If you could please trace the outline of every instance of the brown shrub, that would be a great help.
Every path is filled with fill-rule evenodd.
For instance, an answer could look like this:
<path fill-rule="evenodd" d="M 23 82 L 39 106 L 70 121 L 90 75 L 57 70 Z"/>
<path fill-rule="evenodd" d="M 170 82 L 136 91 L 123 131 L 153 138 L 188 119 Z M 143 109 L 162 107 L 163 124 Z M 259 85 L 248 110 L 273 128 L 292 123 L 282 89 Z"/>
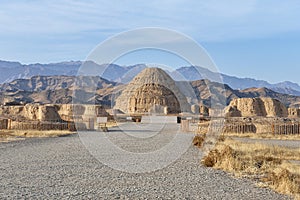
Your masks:
<path fill-rule="evenodd" d="M 241 168 L 240 167 L 240 163 L 238 159 L 237 158 L 237 152 L 233 150 L 230 146 L 226 145 L 220 150 L 215 149 L 215 150 L 210 151 L 207 156 L 206 156 L 202 159 L 202 163 L 204 166 L 211 167 L 215 167 L 223 169 L 225 168 L 229 170 L 231 170 L 237 167 Z"/>
<path fill-rule="evenodd" d="M 288 194 L 300 199 L 300 175 L 299 168 L 287 161 L 291 159 L 299 160 L 299 156 L 298 149 L 284 149 L 280 147 L 265 146 L 260 144 L 246 144 L 227 139 L 223 142 L 218 142 L 215 148 L 208 153 L 201 161 L 204 166 L 209 167 L 213 167 L 217 169 L 221 169 L 228 172 L 231 172 L 238 176 L 245 176 L 253 178 L 257 181 L 259 179 L 267 184 L 271 188 L 283 194 Z"/>
<path fill-rule="evenodd" d="M 223 158 L 228 157 L 226 158 L 231 157 L 235 157 L 236 152 L 229 146 L 227 145 L 222 149 L 221 154 L 221 155 Z"/>
<path fill-rule="evenodd" d="M 300 184 L 299 179 L 300 177 L 291 173 L 286 169 L 281 169 L 277 174 L 276 172 L 272 172 L 268 173 L 268 177 L 263 180 L 269 182 L 272 188 L 282 193 L 289 194 L 295 194 L 300 193 Z"/>
<path fill-rule="evenodd" d="M 215 150 L 210 151 L 207 156 L 204 157 L 202 161 L 202 164 L 207 167 L 214 167 L 216 163 L 217 163 L 220 158 L 220 153 L 219 151 L 215 149 Z"/>
<path fill-rule="evenodd" d="M 258 156 L 253 157 L 254 167 L 258 168 L 262 168 L 263 166 L 267 167 L 280 165 L 282 162 L 282 160 L 281 159 L 269 156 L 265 156 L 262 155 Z"/>
<path fill-rule="evenodd" d="M 218 138 L 219 143 L 220 142 L 224 142 L 226 138 L 224 135 L 220 135 Z"/>
<path fill-rule="evenodd" d="M 199 147 L 197 148 L 201 148 L 205 140 L 205 135 L 196 135 L 193 140 L 193 145 Z"/>

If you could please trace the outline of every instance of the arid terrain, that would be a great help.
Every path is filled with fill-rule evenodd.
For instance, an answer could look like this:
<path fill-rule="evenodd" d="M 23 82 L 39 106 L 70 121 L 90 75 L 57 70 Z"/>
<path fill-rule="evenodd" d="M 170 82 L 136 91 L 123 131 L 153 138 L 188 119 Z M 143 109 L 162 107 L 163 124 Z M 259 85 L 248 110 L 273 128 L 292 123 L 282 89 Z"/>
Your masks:
<path fill-rule="evenodd" d="M 241 177 L 248 178 L 257 182 L 260 187 L 269 187 L 280 193 L 291 195 L 296 199 L 300 199 L 300 147 L 299 149 L 300 140 L 298 135 L 280 136 L 273 136 L 268 134 L 269 138 L 265 139 L 261 138 L 257 135 L 253 134 L 248 134 L 244 136 L 240 134 L 225 133 L 220 136 L 216 145 L 201 161 L 204 166 L 211 167 L 229 172 L 237 177 Z M 201 133 L 194 137 L 193 143 L 201 149 L 205 142 L 206 134 Z"/>
<path fill-rule="evenodd" d="M 129 173 L 115 170 L 101 163 L 92 156 L 81 142 L 79 136 L 76 134 L 67 137 L 53 138 L 40 138 L 1 144 L 1 181 L 0 194 L 1 198 L 55 198 L 68 197 L 74 199 L 88 198 L 117 199 L 124 199 L 128 198 L 133 199 L 139 198 L 160 199 L 274 199 L 291 199 L 287 196 L 279 194 L 267 188 L 259 188 L 253 181 L 237 178 L 222 171 L 204 167 L 200 163 L 201 152 L 195 147 L 191 146 L 186 153 L 173 163 L 162 169 L 146 173 Z M 136 143 L 134 137 L 127 137 L 127 139 L 118 140 L 120 134 L 125 135 L 116 128 L 110 132 L 110 137 L 118 141 L 118 145 L 129 150 L 133 151 L 145 149 L 157 149 L 156 142 L 149 142 L 146 147 L 144 143 Z M 163 131 L 159 138 L 158 142 L 162 145 L 169 142 L 170 133 L 166 133 Z M 150 165 L 156 163 L 147 163 Z"/>
<path fill-rule="evenodd" d="M 0 1 L 0 199 L 126 199 L 245 200 L 300 200 L 300 34 L 300 1 L 294 0 L 276 1 L 240 0 L 223 1 L 185 0 L 123 1 L 93 0 L 41 0 Z"/>
<path fill-rule="evenodd" d="M 76 198 L 88 197 L 93 198 L 175 198 L 205 199 L 209 198 L 236 199 L 288 199 L 299 196 L 299 161 L 300 109 L 296 106 L 300 101 L 300 97 L 276 92 L 266 88 L 253 88 L 241 90 L 235 90 L 226 85 L 206 80 L 199 80 L 187 82 L 173 80 L 168 73 L 158 68 L 146 68 L 125 85 L 98 77 L 46 76 L 36 76 L 29 79 L 20 79 L 1 85 L 0 98 L 1 129 L 0 136 L 1 160 L 2 174 L 0 195 L 4 198 L 39 198 L 43 197 L 54 198 L 64 196 Z M 175 136 L 189 139 L 187 150 L 173 162 L 167 163 L 183 147 L 184 141 L 176 148 L 164 155 L 147 157 L 147 152 L 155 152 L 166 146 L 178 145 L 172 143 Z M 123 151 L 145 155 L 130 163 L 128 157 L 116 154 L 103 142 L 105 138 Z M 90 144 L 96 144 L 101 148 L 96 156 L 89 149 Z M 99 136 L 108 130 L 104 138 L 91 138 L 90 143 L 85 143 L 85 137 Z M 113 161 L 116 167 L 107 166 L 100 160 L 104 158 Z M 198 146 L 210 148 L 198 149 L 191 144 Z M 14 173 L 14 169 L 8 166 L 16 166 L 18 171 Z M 154 170 L 142 171 L 149 168 Z M 218 104 L 217 108 L 212 103 Z"/>

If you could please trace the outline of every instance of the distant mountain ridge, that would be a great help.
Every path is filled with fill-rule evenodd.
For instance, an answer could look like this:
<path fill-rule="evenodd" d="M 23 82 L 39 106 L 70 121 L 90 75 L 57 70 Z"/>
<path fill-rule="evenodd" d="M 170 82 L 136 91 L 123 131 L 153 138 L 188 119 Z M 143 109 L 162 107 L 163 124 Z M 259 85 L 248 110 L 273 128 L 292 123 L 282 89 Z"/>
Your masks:
<path fill-rule="evenodd" d="M 112 99 L 119 95 L 126 85 L 106 80 L 97 76 L 86 77 L 82 76 L 35 76 L 29 79 L 18 79 L 8 83 L 0 84 L 0 104 L 7 104 L 38 103 L 45 104 L 49 103 L 60 104 L 64 103 L 68 104 L 73 102 L 78 103 L 94 103 L 103 105 L 109 107 L 113 104 Z M 267 97 L 277 99 L 287 106 L 292 107 L 298 107 L 300 103 L 300 97 L 286 94 L 279 93 L 267 88 L 250 88 L 242 90 L 237 90 L 233 89 L 227 85 L 207 80 L 198 80 L 196 81 L 177 81 L 176 84 L 181 91 L 189 101 L 190 104 L 195 104 L 192 102 L 202 102 L 209 107 L 212 98 L 226 98 L 226 102 L 228 105 L 232 99 L 239 98 L 244 98 Z M 192 88 L 188 92 L 187 88 Z"/>
<path fill-rule="evenodd" d="M 263 87 L 268 88 L 276 92 L 298 96 L 300 96 L 300 86 L 296 83 L 288 81 L 275 84 L 272 84 L 266 81 L 249 78 L 241 78 L 224 74 L 220 74 L 201 67 L 187 66 L 189 67 L 181 67 L 172 72 L 168 72 L 174 80 L 178 81 L 181 80 L 194 81 L 202 79 L 208 79 L 212 81 L 218 80 L 218 76 L 222 78 L 224 83 L 230 86 L 231 88 L 241 90 L 249 88 L 261 88 Z M 81 61 L 74 61 L 45 64 L 38 64 L 40 63 L 25 65 L 18 62 L 1 61 L 0 59 L 0 83 L 5 83 L 10 82 L 16 79 L 26 79 L 36 76 L 58 76 L 62 75 L 75 76 L 83 62 Z M 114 64 L 109 65 L 105 64 L 99 65 L 88 60 L 95 67 L 106 67 L 106 69 L 101 77 L 111 81 L 123 83 L 128 83 L 131 79 L 145 68 L 148 67 L 144 64 L 140 64 L 129 66 L 121 66 Z"/>
<path fill-rule="evenodd" d="M 291 82 L 289 81 L 281 82 L 276 84 L 272 84 L 266 81 L 262 80 L 258 80 L 251 78 L 241 78 L 224 74 L 220 73 L 220 74 L 201 67 L 197 67 L 197 70 L 194 66 L 191 66 L 187 67 L 182 67 L 176 70 L 178 72 L 183 75 L 185 79 L 192 81 L 203 79 L 207 77 L 213 81 L 215 81 L 219 79 L 214 77 L 221 77 L 223 81 L 223 83 L 229 85 L 231 88 L 241 90 L 249 88 L 261 88 L 263 87 L 271 89 L 276 92 L 280 93 L 289 94 L 297 96 L 300 96 L 300 86 L 296 83 Z"/>

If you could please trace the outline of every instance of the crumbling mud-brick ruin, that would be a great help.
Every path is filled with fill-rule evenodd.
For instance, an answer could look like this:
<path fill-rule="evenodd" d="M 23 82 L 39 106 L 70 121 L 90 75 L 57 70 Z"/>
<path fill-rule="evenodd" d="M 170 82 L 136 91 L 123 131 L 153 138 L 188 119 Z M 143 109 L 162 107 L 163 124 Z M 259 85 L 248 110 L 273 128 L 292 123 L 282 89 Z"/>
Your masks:
<path fill-rule="evenodd" d="M 224 109 L 213 109 L 204 103 L 203 99 L 199 99 L 199 103 L 194 101 L 190 101 L 190 97 L 185 96 L 174 80 L 163 70 L 159 68 L 146 68 L 141 72 L 127 85 L 123 87 L 112 104 L 112 109 L 108 109 L 100 105 L 84 104 L 35 104 L 0 106 L 0 129 L 37 129 L 41 130 L 50 129 L 95 129 L 97 121 L 97 117 L 107 117 L 114 120 L 116 116 L 128 117 L 136 122 L 140 122 L 143 115 L 169 115 L 178 116 L 178 122 L 183 122 L 182 126 L 185 130 L 203 132 L 209 128 L 209 121 L 213 118 L 224 118 L 224 126 L 213 129 L 227 133 L 231 132 L 240 133 L 263 133 L 286 134 L 299 134 L 300 130 L 299 121 L 300 113 L 300 109 L 295 107 L 291 108 L 287 107 L 277 99 L 269 98 L 238 98 L 231 100 L 228 106 Z M 192 123 L 194 128 L 189 128 Z"/>
<path fill-rule="evenodd" d="M 63 104 L 55 104 L 57 105 L 50 104 L 46 105 L 32 104 L 26 104 L 28 105 L 8 106 L 0 106 L 0 129 L 15 129 L 19 130 L 26 129 L 51 130 L 63 130 L 67 129 L 71 130 L 80 129 L 89 129 L 95 126 L 92 122 L 95 123 L 96 117 L 101 116 L 110 116 L 101 105 L 85 105 Z"/>
<path fill-rule="evenodd" d="M 177 114 L 183 112 L 190 111 L 190 107 L 185 96 L 182 93 L 177 87 L 174 80 L 169 76 L 166 72 L 159 68 L 146 68 L 133 79 L 122 92 L 122 93 L 116 100 L 115 109 L 118 109 L 125 113 L 139 114 L 152 112 L 156 113 L 173 114 Z"/>

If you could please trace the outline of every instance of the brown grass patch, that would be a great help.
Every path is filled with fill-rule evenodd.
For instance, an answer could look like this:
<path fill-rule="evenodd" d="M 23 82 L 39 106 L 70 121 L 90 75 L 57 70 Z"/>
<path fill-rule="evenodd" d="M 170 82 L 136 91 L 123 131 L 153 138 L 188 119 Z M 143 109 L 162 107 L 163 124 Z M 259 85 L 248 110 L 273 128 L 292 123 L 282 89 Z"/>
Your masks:
<path fill-rule="evenodd" d="M 300 160 L 300 148 L 296 149 L 291 149 L 283 147 L 265 145 L 257 143 L 244 143 L 233 140 L 229 138 L 224 139 L 219 139 L 215 148 L 211 151 L 202 159 L 202 163 L 204 166 L 211 167 L 233 173 L 235 175 L 241 177 L 247 177 L 259 181 L 261 185 L 269 187 L 281 193 L 291 195 L 296 198 L 300 198 L 300 165 L 288 161 L 291 160 Z"/>
<path fill-rule="evenodd" d="M 205 140 L 205 134 L 201 135 L 197 135 L 194 137 L 192 142 L 194 146 L 196 146 L 200 148 L 201 148 Z"/>
<path fill-rule="evenodd" d="M 237 137 L 245 138 L 262 139 L 270 139 L 287 140 L 300 140 L 300 134 L 290 135 L 279 135 L 277 134 L 275 135 L 271 133 L 225 133 L 226 136 Z"/>
<path fill-rule="evenodd" d="M 117 122 L 113 121 L 108 121 L 106 124 L 106 125 L 108 128 L 113 127 L 114 127 L 118 126 Z"/>
<path fill-rule="evenodd" d="M 66 130 L 48 130 L 44 131 L 34 130 L 12 130 L 6 131 L 8 130 L 2 131 L 4 130 L 0 131 L 0 142 L 8 142 L 17 140 L 21 140 L 26 138 L 41 137 L 54 137 L 70 135 L 75 133 L 77 132 L 73 132 Z"/>
<path fill-rule="evenodd" d="M 262 179 L 266 182 L 269 183 L 270 187 L 274 189 L 279 192 L 287 194 L 300 194 L 300 188 L 299 183 L 300 185 L 300 179 L 299 181 L 300 176 L 297 176 L 297 175 L 290 172 L 290 171 L 286 169 L 282 169 L 280 170 L 278 169 L 271 172 L 270 171 L 266 178 Z"/>

